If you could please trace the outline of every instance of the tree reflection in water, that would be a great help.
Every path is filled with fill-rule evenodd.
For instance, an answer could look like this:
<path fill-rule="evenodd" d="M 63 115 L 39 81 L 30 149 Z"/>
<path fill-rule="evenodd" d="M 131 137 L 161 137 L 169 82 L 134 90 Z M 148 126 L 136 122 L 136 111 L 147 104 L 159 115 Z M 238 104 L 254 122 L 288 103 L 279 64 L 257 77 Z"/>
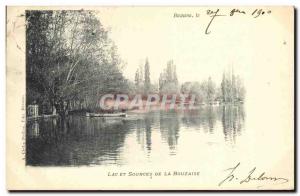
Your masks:
<path fill-rule="evenodd" d="M 93 164 L 100 165 L 115 164 L 119 165 L 126 164 L 121 156 L 125 149 L 126 138 L 134 136 L 142 151 L 149 157 L 153 147 L 153 134 L 157 130 L 163 143 L 169 146 L 169 155 L 175 155 L 180 144 L 178 140 L 181 134 L 190 134 L 190 131 L 214 135 L 222 134 L 228 144 L 234 144 L 244 128 L 244 120 L 245 116 L 244 112 L 243 105 L 228 105 L 219 106 L 204 106 L 197 110 L 181 111 L 155 111 L 145 114 L 137 114 L 127 118 L 106 119 L 104 118 L 88 118 L 80 116 L 70 116 L 63 121 L 55 118 L 36 121 L 28 121 L 27 126 L 26 149 L 26 161 L 27 165 L 51 165 L 55 166 L 74 165 L 89 165 Z"/>
<path fill-rule="evenodd" d="M 162 112 L 164 111 L 160 112 L 160 123 L 159 121 L 160 126 L 160 130 L 162 139 L 167 142 L 168 145 L 170 150 L 170 155 L 174 155 L 175 151 L 176 151 L 177 143 L 179 137 L 180 123 L 179 115 L 176 111 Z"/>
<path fill-rule="evenodd" d="M 102 162 L 106 164 L 122 164 L 118 158 L 119 151 L 123 148 L 127 128 L 127 123 L 121 120 L 115 121 L 92 118 L 85 118 L 77 116 L 73 116 L 63 121 L 56 119 L 36 121 L 27 123 L 27 134 L 28 132 L 26 143 L 26 163 L 29 165 L 80 165 L 101 164 Z M 32 137 L 32 129 L 29 128 L 35 123 L 39 123 L 39 137 Z M 100 158 L 95 160 L 95 157 Z"/>
<path fill-rule="evenodd" d="M 222 107 L 222 123 L 224 136 L 226 141 L 231 142 L 229 143 L 234 144 L 236 141 L 236 137 L 241 134 L 241 130 L 243 129 L 244 123 L 244 119 L 245 115 L 243 105 L 225 105 L 223 106 Z"/>

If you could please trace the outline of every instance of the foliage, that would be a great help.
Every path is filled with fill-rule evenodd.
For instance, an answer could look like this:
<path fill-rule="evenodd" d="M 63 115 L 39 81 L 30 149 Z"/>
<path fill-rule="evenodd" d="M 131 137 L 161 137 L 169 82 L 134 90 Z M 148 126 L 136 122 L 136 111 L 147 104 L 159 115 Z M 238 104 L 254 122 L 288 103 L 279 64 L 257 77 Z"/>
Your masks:
<path fill-rule="evenodd" d="M 225 73 L 224 71 L 221 84 L 221 98 L 223 102 L 242 102 L 244 101 L 245 93 L 245 89 L 243 85 L 242 81 L 239 76 L 236 76 L 233 72 L 231 73 Z"/>
<path fill-rule="evenodd" d="M 68 109 L 68 105 L 71 100 L 83 100 L 87 102 L 95 102 L 99 94 L 111 92 L 121 92 L 127 85 L 127 81 L 123 76 L 119 66 L 121 62 L 117 54 L 117 49 L 113 42 L 109 39 L 108 34 L 94 13 L 90 11 L 76 10 L 78 11 L 26 11 L 26 18 L 27 26 L 26 35 L 27 39 L 26 46 L 26 56 L 27 84 L 29 88 L 45 96 L 52 105 L 55 106 L 59 113 L 64 116 Z M 35 101 L 29 99 L 28 102 Z"/>
<path fill-rule="evenodd" d="M 173 61 L 174 60 L 170 60 L 167 64 L 167 68 L 160 74 L 159 83 L 159 89 L 160 93 L 177 93 L 179 92 L 178 81 L 176 70 L 176 66 Z"/>

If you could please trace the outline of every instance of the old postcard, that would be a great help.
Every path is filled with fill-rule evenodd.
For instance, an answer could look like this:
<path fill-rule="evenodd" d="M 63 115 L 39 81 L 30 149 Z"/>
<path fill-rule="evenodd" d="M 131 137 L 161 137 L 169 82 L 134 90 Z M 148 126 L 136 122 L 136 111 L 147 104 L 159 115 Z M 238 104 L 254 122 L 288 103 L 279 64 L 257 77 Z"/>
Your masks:
<path fill-rule="evenodd" d="M 294 12 L 293 6 L 211 7 L 157 7 L 19 7 L 7 7 L 6 51 L 7 55 L 7 190 L 14 190 L 291 190 L 295 190 L 294 139 Z"/>

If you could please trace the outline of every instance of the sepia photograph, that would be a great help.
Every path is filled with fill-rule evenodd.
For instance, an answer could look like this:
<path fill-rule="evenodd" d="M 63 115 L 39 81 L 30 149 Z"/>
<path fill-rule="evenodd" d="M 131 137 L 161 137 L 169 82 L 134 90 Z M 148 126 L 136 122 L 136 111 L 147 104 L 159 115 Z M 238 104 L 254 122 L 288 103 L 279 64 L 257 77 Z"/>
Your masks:
<path fill-rule="evenodd" d="M 31 7 L 9 6 L 6 14 L 7 68 L 7 177 L 9 190 L 283 190 L 290 191 L 295 189 L 294 147 L 294 8 L 290 6 L 216 7 L 154 7 L 125 6 L 121 7 Z"/>

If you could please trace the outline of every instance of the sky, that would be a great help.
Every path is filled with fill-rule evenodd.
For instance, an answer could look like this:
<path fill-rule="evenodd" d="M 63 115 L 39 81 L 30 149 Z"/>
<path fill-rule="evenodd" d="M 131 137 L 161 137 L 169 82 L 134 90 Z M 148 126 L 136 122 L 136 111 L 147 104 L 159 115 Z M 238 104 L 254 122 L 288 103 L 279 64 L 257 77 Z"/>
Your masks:
<path fill-rule="evenodd" d="M 201 7 L 115 7 L 108 7 L 99 9 L 98 14 L 100 20 L 106 29 L 110 29 L 110 36 L 117 46 L 121 58 L 126 64 L 124 71 L 124 75 L 128 78 L 133 80 L 136 68 L 148 58 L 150 65 L 150 75 L 152 82 L 157 81 L 161 72 L 166 66 L 168 60 L 173 59 L 177 69 L 178 78 L 180 83 L 187 81 L 201 81 L 211 76 L 216 82 L 220 81 L 224 70 L 228 71 L 232 69 L 245 80 L 251 81 L 259 68 L 263 66 L 262 71 L 268 68 L 261 63 L 273 63 L 271 58 L 274 54 L 279 53 L 284 41 L 288 40 L 287 34 L 291 29 L 285 29 L 281 26 L 284 19 L 284 10 L 277 8 L 272 9 L 272 14 L 254 18 L 250 14 L 219 17 L 215 18 L 210 27 L 211 34 L 205 34 L 205 30 L 211 18 L 206 14 L 207 8 L 215 11 L 217 7 L 209 8 Z M 174 18 L 174 13 L 181 14 L 190 13 L 192 14 L 199 13 L 201 17 L 187 18 Z M 227 15 L 232 8 L 228 7 L 222 7 L 218 13 Z M 243 8 L 248 13 L 252 12 L 255 8 Z M 273 48 L 279 49 L 273 52 Z M 275 33 L 274 30 L 279 29 Z"/>

